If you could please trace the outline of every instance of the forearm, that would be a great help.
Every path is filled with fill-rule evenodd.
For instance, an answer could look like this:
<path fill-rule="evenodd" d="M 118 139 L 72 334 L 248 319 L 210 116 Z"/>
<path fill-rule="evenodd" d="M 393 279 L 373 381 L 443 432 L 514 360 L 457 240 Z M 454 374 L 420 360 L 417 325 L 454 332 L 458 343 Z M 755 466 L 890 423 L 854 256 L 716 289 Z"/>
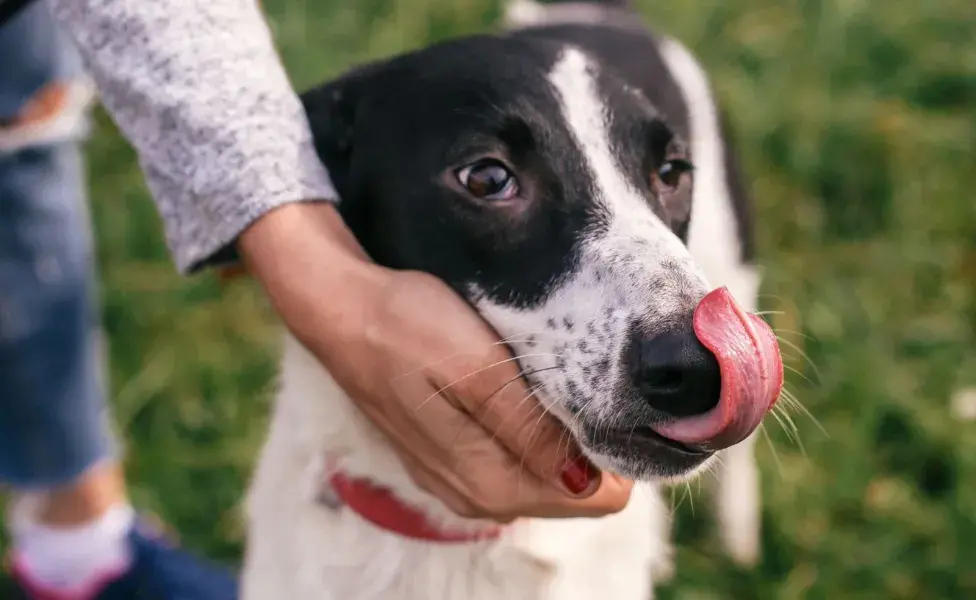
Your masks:
<path fill-rule="evenodd" d="M 362 310 L 366 299 L 383 296 L 387 271 L 373 264 L 336 210 L 330 206 L 287 205 L 272 211 L 240 236 L 238 248 L 249 273 L 262 284 L 280 314 L 289 316 L 294 333 L 301 339 L 306 332 L 321 341 L 330 340 L 335 349 L 341 345 L 338 341 L 364 332 L 353 330 L 364 321 L 354 316 Z M 328 351 L 323 347 L 318 347 L 320 354 Z"/>
<path fill-rule="evenodd" d="M 254 0 L 47 0 L 76 43 L 97 84 L 104 105 L 137 152 L 147 181 L 163 219 L 167 240 L 179 270 L 186 272 L 229 256 L 227 251 L 241 232 L 262 215 L 284 203 L 335 198 L 335 192 L 314 151 L 306 117 L 276 53 L 266 23 Z"/>

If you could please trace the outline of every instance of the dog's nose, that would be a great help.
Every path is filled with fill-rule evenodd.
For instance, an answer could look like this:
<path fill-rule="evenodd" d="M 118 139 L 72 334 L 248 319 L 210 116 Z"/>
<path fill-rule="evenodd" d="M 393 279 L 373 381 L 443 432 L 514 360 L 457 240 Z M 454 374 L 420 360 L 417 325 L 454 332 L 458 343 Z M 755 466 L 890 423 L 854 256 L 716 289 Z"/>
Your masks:
<path fill-rule="evenodd" d="M 721 391 L 721 376 L 718 361 L 698 340 L 689 319 L 687 325 L 651 336 L 635 335 L 631 340 L 628 359 L 631 380 L 642 398 L 652 407 L 671 416 L 683 417 L 701 414 L 715 407 L 719 402 Z"/>

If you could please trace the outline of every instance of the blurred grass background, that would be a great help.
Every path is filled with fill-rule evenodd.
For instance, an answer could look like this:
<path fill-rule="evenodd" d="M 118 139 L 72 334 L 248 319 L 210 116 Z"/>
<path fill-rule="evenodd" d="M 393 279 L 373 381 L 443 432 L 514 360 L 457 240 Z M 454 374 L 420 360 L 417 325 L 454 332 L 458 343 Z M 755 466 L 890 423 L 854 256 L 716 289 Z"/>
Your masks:
<path fill-rule="evenodd" d="M 682 39 L 711 71 L 717 94 L 730 110 L 758 205 L 761 258 L 766 270 L 763 303 L 781 336 L 809 356 L 808 362 L 790 347 L 788 385 L 820 423 L 796 414 L 802 447 L 773 423 L 758 451 L 764 474 L 764 558 L 755 572 L 737 570 L 722 556 L 704 492 L 680 503 L 676 533 L 678 576 L 659 595 L 674 600 L 783 598 L 934 599 L 976 598 L 976 424 L 951 417 L 948 397 L 959 387 L 976 383 L 976 3 L 971 0 L 737 0 L 686 2 L 638 1 L 653 25 Z M 261 295 L 249 281 L 221 288 L 211 275 L 180 279 L 168 260 L 157 218 L 131 152 L 102 113 L 89 157 L 115 415 L 126 442 L 132 495 L 140 508 L 157 513 L 180 532 L 186 545 L 223 560 L 237 562 L 243 536 L 240 501 L 263 433 L 275 368 L 277 324 Z M 496 29 L 501 10 L 496 0 L 264 0 L 278 43 L 297 88 L 302 90 L 353 65 L 453 36 Z"/>

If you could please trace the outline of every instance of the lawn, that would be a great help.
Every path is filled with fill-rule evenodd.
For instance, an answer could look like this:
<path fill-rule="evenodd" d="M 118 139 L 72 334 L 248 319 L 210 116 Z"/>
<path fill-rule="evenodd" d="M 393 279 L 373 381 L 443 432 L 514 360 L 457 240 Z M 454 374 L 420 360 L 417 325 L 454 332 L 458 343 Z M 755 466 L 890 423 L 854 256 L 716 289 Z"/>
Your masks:
<path fill-rule="evenodd" d="M 972 0 L 737 0 L 685 2 L 639 1 L 652 23 L 686 41 L 712 73 L 717 93 L 731 111 L 759 210 L 759 250 L 766 274 L 763 303 L 788 346 L 789 387 L 815 418 L 795 414 L 801 444 L 772 423 L 758 452 L 764 475 L 764 558 L 756 571 L 738 571 L 721 554 L 707 505 L 708 480 L 678 507 L 678 576 L 659 595 L 666 599 L 976 599 L 976 424 L 952 418 L 948 401 L 954 389 L 976 383 L 976 5 Z M 110 338 L 112 398 L 118 426 L 126 441 L 132 495 L 140 508 L 158 513 L 181 533 L 185 544 L 222 560 L 237 561 L 243 536 L 240 499 L 262 437 L 276 357 L 276 320 L 253 284 L 243 281 L 224 288 L 209 274 L 181 279 L 168 261 L 158 221 L 131 152 L 101 113 L 89 156 L 106 330 Z M 453 36 L 496 28 L 500 11 L 497 2 L 464 0 L 265 0 L 278 44 L 299 90 L 358 63 Z"/>

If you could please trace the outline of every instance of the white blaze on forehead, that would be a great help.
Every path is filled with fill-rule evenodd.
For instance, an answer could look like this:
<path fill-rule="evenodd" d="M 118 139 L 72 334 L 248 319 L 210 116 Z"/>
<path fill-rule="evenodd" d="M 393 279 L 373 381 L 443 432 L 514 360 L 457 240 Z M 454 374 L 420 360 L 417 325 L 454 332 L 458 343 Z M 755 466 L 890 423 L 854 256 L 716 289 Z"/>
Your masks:
<path fill-rule="evenodd" d="M 685 103 L 689 117 L 690 141 L 692 157 L 695 164 L 695 186 L 692 213 L 692 239 L 700 231 L 703 237 L 715 242 L 714 236 L 720 236 L 722 249 L 739 248 L 734 229 L 735 224 L 730 194 L 727 186 L 722 141 L 717 108 L 713 99 L 706 74 L 698 62 L 682 44 L 672 39 L 663 39 L 659 48 L 661 56 L 674 80 Z M 707 234 L 703 229 L 693 227 L 699 216 L 712 225 Z M 725 239 L 731 235 L 732 239 Z"/>
<path fill-rule="evenodd" d="M 611 235 L 629 234 L 651 239 L 661 244 L 657 249 L 659 255 L 672 254 L 681 257 L 687 254 L 683 244 L 651 210 L 642 194 L 628 181 L 612 151 L 609 134 L 610 115 L 605 100 L 600 97 L 595 76 L 596 67 L 580 49 L 568 46 L 555 63 L 548 77 L 559 98 L 565 122 L 582 152 L 594 184 L 595 201 L 607 211 L 610 217 Z M 655 231 L 648 231 L 649 226 Z"/>
<path fill-rule="evenodd" d="M 695 167 L 695 184 L 688 240 L 690 251 L 713 284 L 728 286 L 734 297 L 748 310 L 755 310 L 760 275 L 754 267 L 742 263 L 741 242 L 736 225 L 731 191 L 727 182 L 723 140 L 717 107 L 704 69 L 689 51 L 678 41 L 666 37 L 660 42 L 659 51 L 686 105 L 689 121 L 691 154 Z"/>

